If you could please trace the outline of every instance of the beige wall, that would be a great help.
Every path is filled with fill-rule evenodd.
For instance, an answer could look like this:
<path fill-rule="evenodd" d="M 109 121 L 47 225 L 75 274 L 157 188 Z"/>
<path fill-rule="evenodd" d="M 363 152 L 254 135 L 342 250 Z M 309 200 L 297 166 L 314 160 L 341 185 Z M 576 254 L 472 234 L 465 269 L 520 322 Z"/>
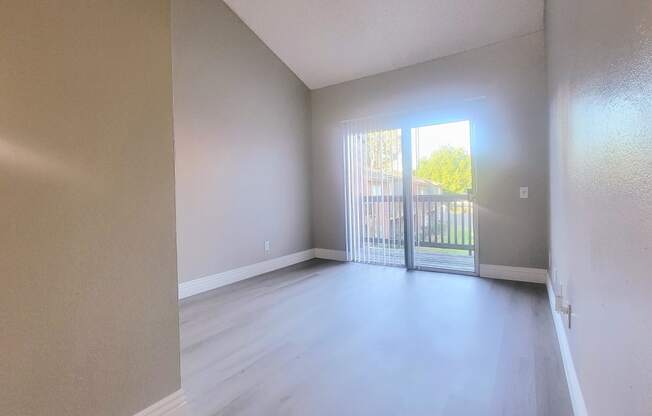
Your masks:
<path fill-rule="evenodd" d="M 486 264 L 546 268 L 548 260 L 547 208 L 548 202 L 546 77 L 543 32 L 537 32 L 523 37 L 399 70 L 312 91 L 313 233 L 316 247 L 341 250 L 345 249 L 344 178 L 342 141 L 338 127 L 340 120 L 434 108 L 434 113 L 446 117 L 453 111 L 460 114 L 472 113 L 478 128 L 473 142 L 477 168 L 479 219 L 480 262 Z M 529 186 L 530 199 L 519 199 L 519 186 Z"/>
<path fill-rule="evenodd" d="M 567 332 L 572 355 L 589 414 L 593 416 L 621 415 L 636 416 L 652 415 L 652 62 L 652 3 L 648 0 L 549 0 L 547 6 L 547 42 L 549 59 L 551 192 L 551 240 L 552 268 L 559 282 L 566 285 L 567 298 L 573 309 L 572 329 Z"/>
<path fill-rule="evenodd" d="M 84 1 L 17 0 L 0 2 L 0 401 L 0 413 L 7 415 L 129 416 L 180 388 L 174 203 L 169 2 L 156 0 L 96 2 Z"/>
<path fill-rule="evenodd" d="M 288 69 L 221 0 L 173 0 L 173 55 L 178 251 L 180 281 L 185 281 L 311 248 L 309 142 L 309 92 L 302 82 Z M 271 242 L 271 253 L 266 255 L 263 248 L 265 239 Z"/>

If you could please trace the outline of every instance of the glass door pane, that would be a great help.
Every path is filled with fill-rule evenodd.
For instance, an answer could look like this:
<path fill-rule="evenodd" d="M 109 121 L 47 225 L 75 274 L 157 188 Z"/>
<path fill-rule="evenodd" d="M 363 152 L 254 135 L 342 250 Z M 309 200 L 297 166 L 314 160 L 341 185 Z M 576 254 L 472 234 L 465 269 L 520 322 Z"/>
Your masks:
<path fill-rule="evenodd" d="M 469 120 L 450 123 L 428 125 L 411 129 L 412 173 L 412 223 L 414 246 L 414 267 L 418 269 L 450 271 L 468 273 L 476 273 L 475 248 L 475 210 L 472 196 L 473 182 L 471 151 L 471 129 Z"/>

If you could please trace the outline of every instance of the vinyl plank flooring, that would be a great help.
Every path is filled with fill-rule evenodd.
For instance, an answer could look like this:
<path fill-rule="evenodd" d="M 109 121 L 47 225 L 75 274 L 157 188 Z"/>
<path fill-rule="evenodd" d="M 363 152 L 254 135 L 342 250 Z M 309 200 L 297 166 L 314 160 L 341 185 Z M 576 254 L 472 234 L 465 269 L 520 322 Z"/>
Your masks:
<path fill-rule="evenodd" d="M 313 260 L 186 299 L 181 302 L 182 383 L 194 416 L 299 415 L 303 416 L 340 415 L 408 415 L 567 416 L 572 414 L 565 378 L 544 286 L 435 273 L 408 271 L 398 268 Z"/>

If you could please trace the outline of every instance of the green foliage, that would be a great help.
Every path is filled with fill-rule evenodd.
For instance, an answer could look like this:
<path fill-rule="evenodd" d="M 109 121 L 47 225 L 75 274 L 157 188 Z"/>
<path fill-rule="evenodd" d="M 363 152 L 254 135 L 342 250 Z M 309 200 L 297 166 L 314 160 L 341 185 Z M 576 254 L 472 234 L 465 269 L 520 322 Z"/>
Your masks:
<path fill-rule="evenodd" d="M 471 158 L 463 149 L 447 146 L 439 149 L 431 154 L 428 158 L 420 160 L 414 176 L 424 179 L 429 180 L 440 185 L 446 193 L 465 193 L 472 185 L 472 173 Z"/>

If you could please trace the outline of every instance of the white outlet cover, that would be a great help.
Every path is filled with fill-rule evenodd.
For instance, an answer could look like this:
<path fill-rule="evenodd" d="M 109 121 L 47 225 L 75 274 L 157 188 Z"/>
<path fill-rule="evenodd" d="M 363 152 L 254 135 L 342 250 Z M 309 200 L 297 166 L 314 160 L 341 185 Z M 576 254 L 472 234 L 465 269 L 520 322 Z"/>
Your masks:
<path fill-rule="evenodd" d="M 529 196 L 529 188 L 527 187 L 520 187 L 520 198 L 523 199 L 527 199 Z"/>

